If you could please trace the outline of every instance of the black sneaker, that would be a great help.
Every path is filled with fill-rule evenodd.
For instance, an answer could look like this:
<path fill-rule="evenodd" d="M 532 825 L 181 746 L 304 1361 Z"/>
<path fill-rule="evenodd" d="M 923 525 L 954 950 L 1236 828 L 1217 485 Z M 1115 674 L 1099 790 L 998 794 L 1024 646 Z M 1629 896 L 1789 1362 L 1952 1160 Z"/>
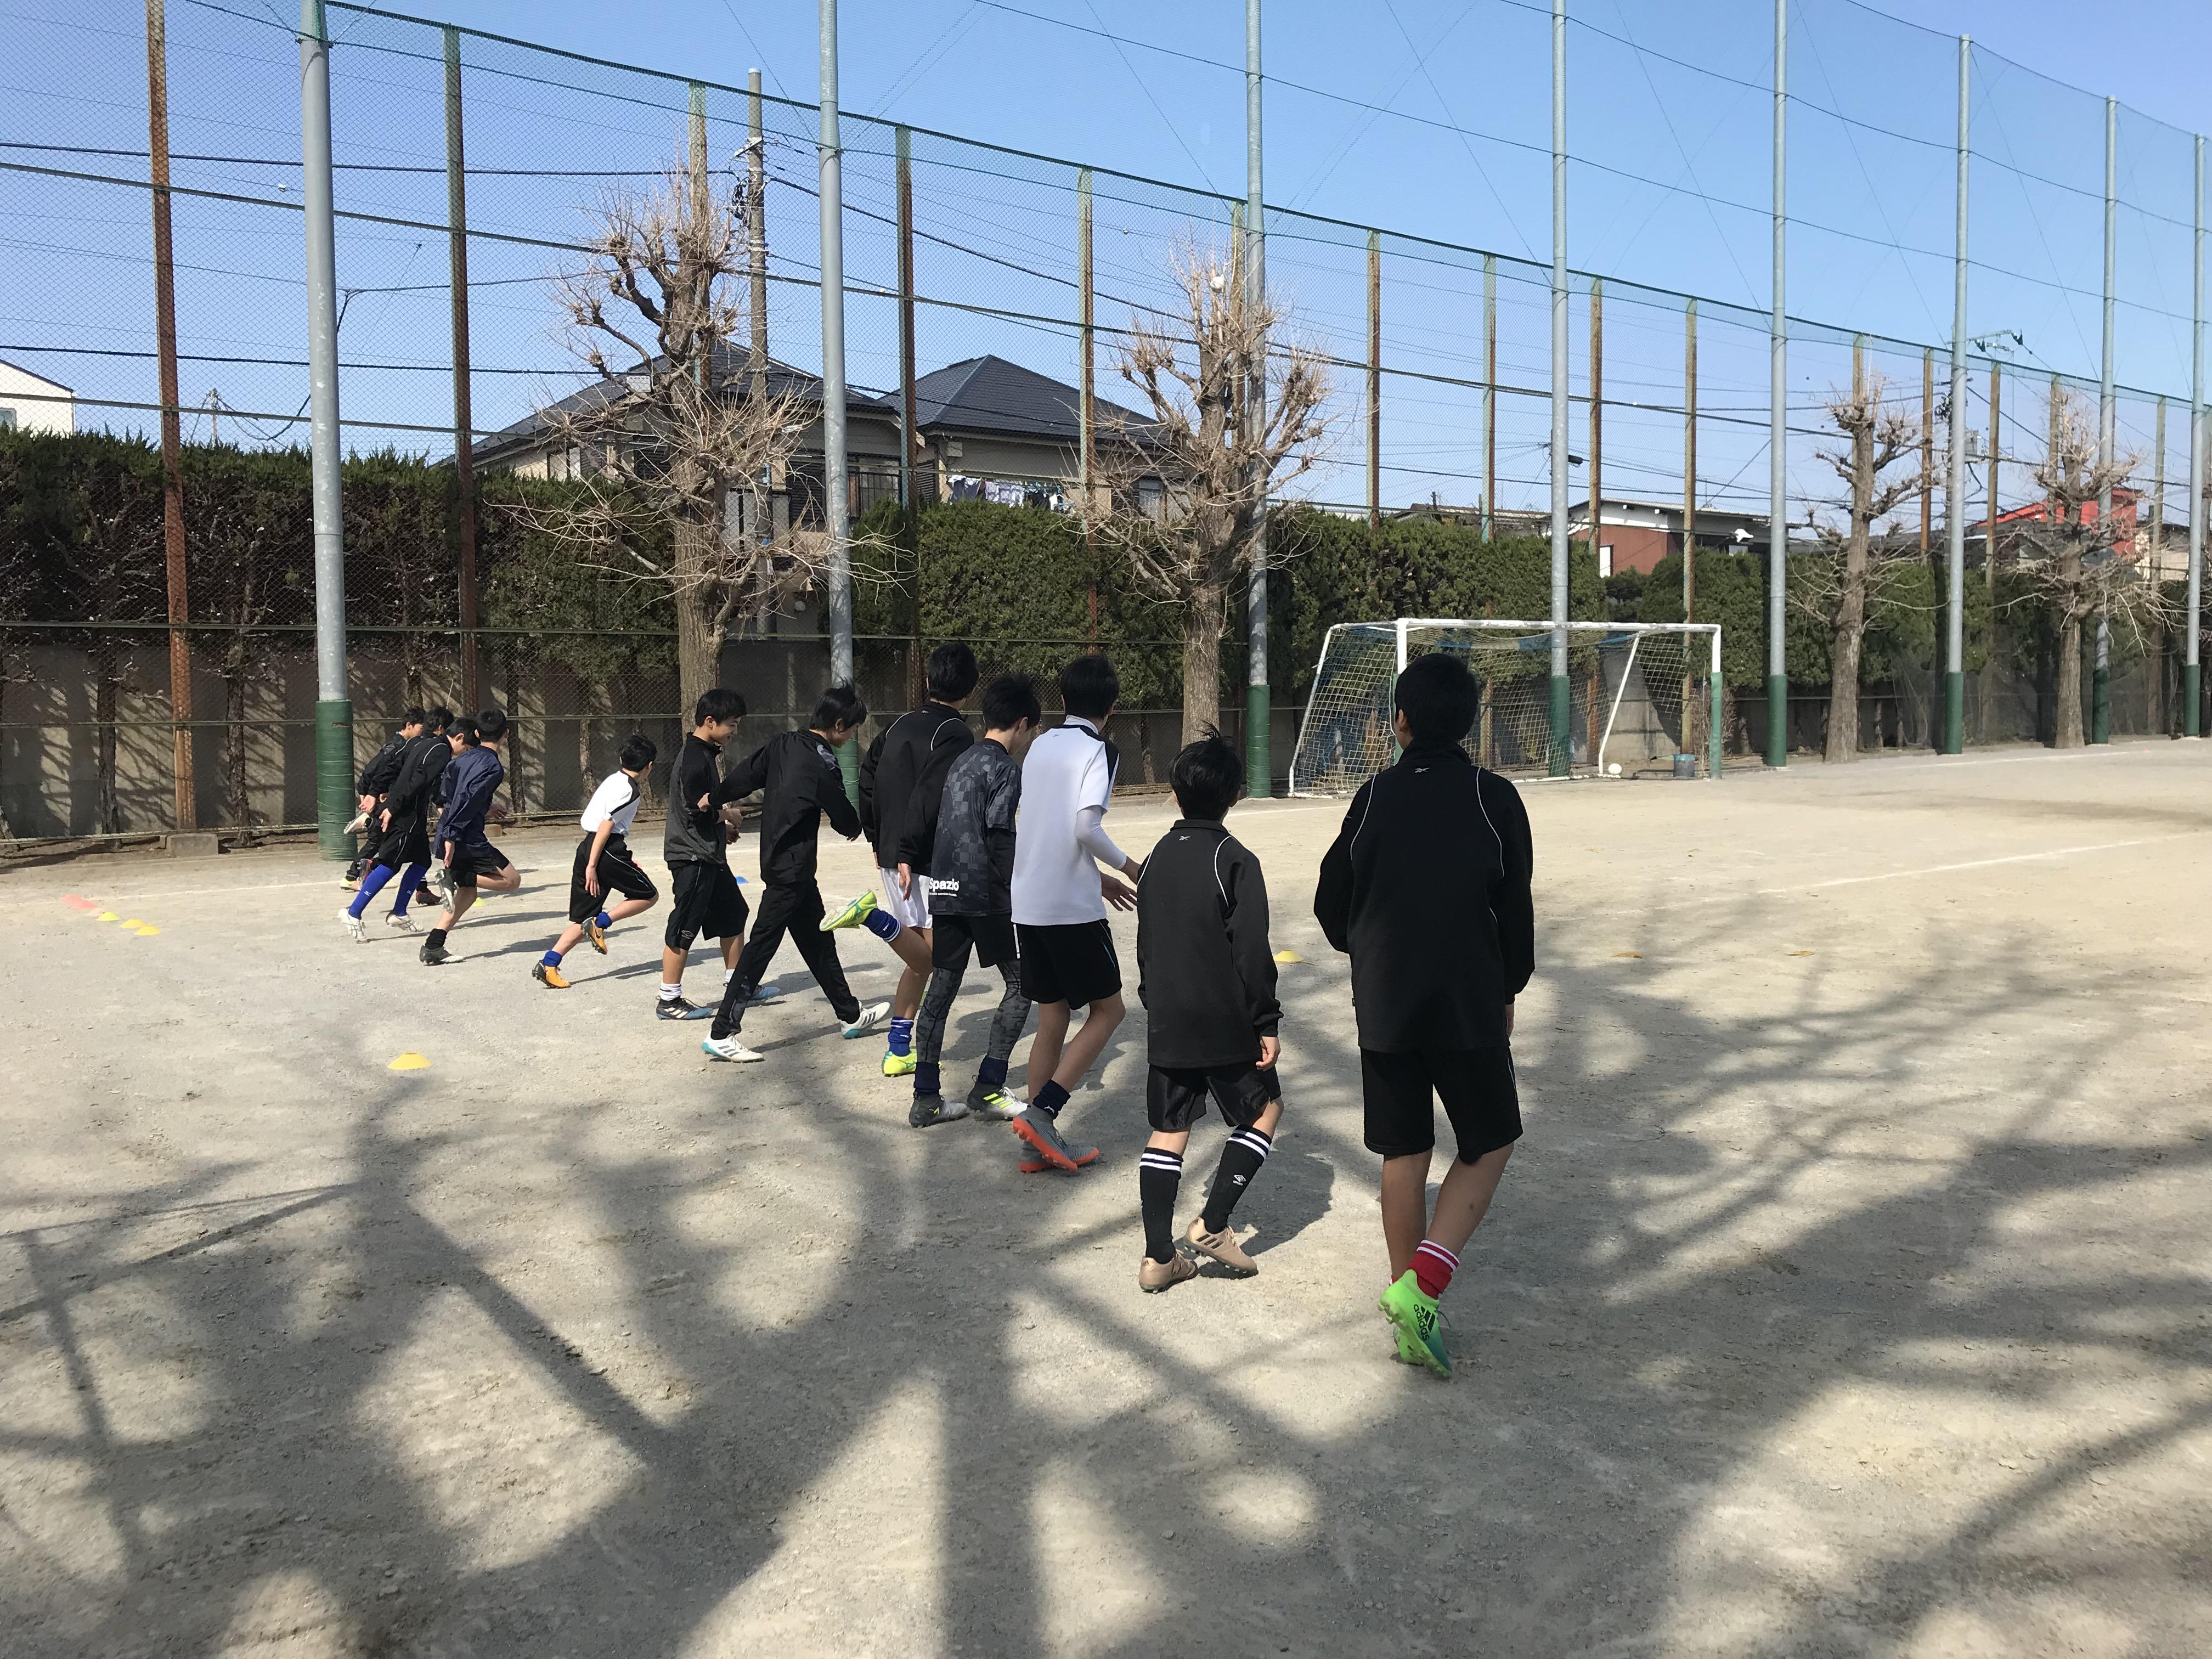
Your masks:
<path fill-rule="evenodd" d="M 419 951 L 419 959 L 424 965 L 441 965 L 450 960 L 450 955 L 442 944 L 429 939 L 425 939 Z"/>
<path fill-rule="evenodd" d="M 909 1127 L 922 1128 L 961 1120 L 969 1115 L 969 1107 L 965 1103 L 948 1103 L 941 1094 L 917 1094 L 909 1110 Z"/>
<path fill-rule="evenodd" d="M 658 1000 L 656 1006 L 656 1018 L 664 1020 L 690 1020 L 710 1018 L 714 1011 L 699 1006 L 679 996 L 672 999 L 663 998 Z"/>

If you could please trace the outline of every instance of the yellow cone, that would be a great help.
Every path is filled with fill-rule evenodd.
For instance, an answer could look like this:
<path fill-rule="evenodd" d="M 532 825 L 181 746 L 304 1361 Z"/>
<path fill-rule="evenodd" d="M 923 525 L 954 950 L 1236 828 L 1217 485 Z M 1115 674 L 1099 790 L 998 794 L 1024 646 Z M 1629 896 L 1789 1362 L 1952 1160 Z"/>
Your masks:
<path fill-rule="evenodd" d="M 418 1053 L 410 1051 L 399 1054 L 388 1063 L 388 1069 L 400 1072 L 427 1069 L 432 1064 L 427 1057 Z"/>
<path fill-rule="evenodd" d="M 158 936 L 161 931 L 158 927 L 149 926 L 142 926 L 135 930 L 137 937 L 152 937 Z"/>
<path fill-rule="evenodd" d="M 112 911 L 102 911 L 94 918 L 100 921 L 107 922 L 116 921 L 119 920 L 118 914 Z"/>
<path fill-rule="evenodd" d="M 1294 951 L 1285 949 L 1275 953 L 1273 959 L 1279 963 L 1301 963 L 1305 959 Z"/>
<path fill-rule="evenodd" d="M 127 930 L 134 930 L 146 925 L 141 919 L 132 918 L 123 920 L 121 926 Z"/>

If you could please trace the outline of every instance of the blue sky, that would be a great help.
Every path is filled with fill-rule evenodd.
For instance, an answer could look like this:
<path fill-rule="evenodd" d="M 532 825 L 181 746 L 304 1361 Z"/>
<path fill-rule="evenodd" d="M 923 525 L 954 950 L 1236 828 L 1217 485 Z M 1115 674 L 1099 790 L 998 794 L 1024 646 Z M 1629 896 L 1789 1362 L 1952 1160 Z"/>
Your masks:
<path fill-rule="evenodd" d="M 1917 343 L 1949 336 L 1956 30 L 1974 34 L 1972 334 L 2019 333 L 2008 374 L 2097 374 L 2104 80 L 2123 93 L 2118 373 L 2124 383 L 2186 394 L 2191 125 L 2207 125 L 2194 75 L 2212 58 L 2212 9 L 2123 0 L 2095 14 L 2048 0 L 1929 0 L 1895 16 L 1838 0 L 1792 5 L 1790 310 L 1798 317 Z M 1762 454 L 1771 8 L 1763 0 L 1683 6 L 1573 0 L 1569 47 L 1571 261 L 1607 279 L 1607 494 L 1679 491 L 1680 306 L 1635 283 L 1701 295 L 1701 492 L 1721 506 L 1763 500 Z M 1524 0 L 1273 0 L 1267 9 L 1269 203 L 1501 254 L 1501 379 L 1534 385 L 1545 368 L 1542 275 L 1516 262 L 1549 259 L 1548 15 Z M 1139 0 L 847 0 L 842 91 L 847 110 L 1239 195 L 1244 177 L 1242 7 Z M 38 356 L 37 347 L 143 340 L 143 198 L 9 177 L 16 234 L 0 241 L 10 294 L 0 352 L 97 395 L 121 396 L 151 375 L 131 360 Z M 925 246 L 921 286 L 970 304 L 1065 317 L 1071 182 L 1060 170 L 938 149 L 917 147 L 923 228 L 967 250 Z M 811 4 L 416 3 L 417 14 L 728 84 L 760 64 L 773 91 L 814 95 L 816 9 Z M 470 72 L 472 165 L 631 168 L 664 160 L 678 125 L 663 89 L 471 45 L 468 58 L 538 78 Z M 296 96 L 283 0 L 171 1 L 177 150 L 296 156 Z M 413 232 L 345 228 L 349 417 L 436 425 L 442 418 L 443 244 Z M 26 0 L 7 139 L 129 147 L 144 142 L 134 8 Z M 180 202 L 180 326 L 204 356 L 298 354 L 297 216 L 245 206 Z M 339 159 L 426 167 L 439 159 L 434 65 L 374 48 L 424 41 L 383 21 L 336 14 Z M 562 366 L 538 250 L 476 245 L 479 425 L 514 418 Z M 1385 359 L 1444 380 L 1479 374 L 1480 278 L 1471 262 L 1388 244 L 1384 261 Z M 1385 382 L 1386 498 L 1473 500 L 1475 398 L 1461 386 L 1393 376 Z M 1359 232 L 1279 228 L 1270 276 L 1316 342 L 1347 358 L 1364 356 L 1364 252 Z M 1118 186 L 1101 190 L 1101 321 L 1155 292 L 1166 234 L 1205 206 Z M 922 366 L 993 349 L 1067 378 L 1066 331 L 925 307 Z M 475 222 L 559 240 L 576 234 L 588 186 L 497 178 L 471 185 Z M 860 283 L 889 276 L 887 138 L 854 127 L 848 271 Z M 1809 498 L 1824 489 L 1813 453 L 1820 396 L 1849 373 L 1844 337 L 1807 329 L 1792 348 L 1793 475 Z M 805 118 L 783 117 L 775 241 L 787 275 L 804 277 L 813 260 Z M 1501 501 L 1542 497 L 1541 401 L 1505 398 L 1500 412 Z M 291 409 L 298 375 L 271 365 L 186 365 L 186 398 L 208 381 L 234 407 Z M 435 221 L 443 185 L 434 176 L 343 175 L 340 204 Z M 854 302 L 853 378 L 890 380 L 890 307 Z M 811 362 L 813 295 L 792 285 L 775 296 L 778 354 Z M 179 179 L 282 198 L 297 173 L 209 164 Z M 1904 348 L 1875 357 L 1917 405 L 1920 354 Z M 1358 489 L 1359 423 L 1347 417 L 1344 465 L 1322 493 Z M 2040 424 L 2027 398 L 2007 392 L 2007 445 Z M 2147 447 L 2150 406 L 2127 404 L 2123 441 Z M 718 160 L 734 139 L 735 105 L 713 101 Z M 1587 307 L 1577 301 L 1575 382 L 1585 384 Z M 628 100 L 586 98 L 546 81 L 598 84 Z"/>

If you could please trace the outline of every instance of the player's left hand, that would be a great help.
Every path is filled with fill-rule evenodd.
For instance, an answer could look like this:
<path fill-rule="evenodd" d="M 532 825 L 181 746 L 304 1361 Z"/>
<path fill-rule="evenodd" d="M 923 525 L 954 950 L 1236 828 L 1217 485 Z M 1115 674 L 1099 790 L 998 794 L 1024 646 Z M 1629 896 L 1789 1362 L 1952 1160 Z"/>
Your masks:
<path fill-rule="evenodd" d="M 588 895 L 594 898 L 599 897 L 603 892 L 602 884 L 597 871 L 596 862 L 587 866 L 585 876 L 585 884 Z"/>
<path fill-rule="evenodd" d="M 1267 1035 L 1260 1037 L 1260 1054 L 1255 1065 L 1258 1069 L 1267 1069 L 1273 1066 L 1279 1056 L 1280 1046 L 1279 1036 Z"/>
<path fill-rule="evenodd" d="M 1125 911 L 1132 910 L 1136 907 L 1137 895 L 1135 890 L 1110 876 L 1101 876 L 1102 896 L 1111 907 Z"/>
<path fill-rule="evenodd" d="M 911 866 L 905 862 L 900 862 L 896 867 L 897 885 L 902 897 L 910 897 L 912 891 L 913 872 Z"/>

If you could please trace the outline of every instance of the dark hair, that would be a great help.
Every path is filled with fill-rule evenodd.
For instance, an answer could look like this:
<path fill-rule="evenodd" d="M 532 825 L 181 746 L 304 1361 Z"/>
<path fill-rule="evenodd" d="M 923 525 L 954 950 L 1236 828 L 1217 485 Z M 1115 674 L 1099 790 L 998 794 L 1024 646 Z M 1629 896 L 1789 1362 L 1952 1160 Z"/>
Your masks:
<path fill-rule="evenodd" d="M 747 711 L 746 702 L 740 693 L 731 688 L 715 687 L 703 693 L 696 702 L 694 713 L 694 727 L 711 722 L 734 721 L 744 718 Z"/>
<path fill-rule="evenodd" d="M 478 740 L 495 743 L 504 737 L 508 728 L 508 717 L 497 707 L 488 707 L 477 715 L 474 723 Z"/>
<path fill-rule="evenodd" d="M 809 724 L 813 728 L 823 732 L 840 724 L 848 727 L 858 727 L 867 717 L 867 708 L 854 686 L 848 683 L 827 687 L 816 706 Z"/>
<path fill-rule="evenodd" d="M 1395 708 L 1403 713 L 1416 740 L 1455 743 L 1464 738 L 1475 721 L 1480 691 L 1476 682 L 1459 657 L 1436 651 L 1418 658 L 1398 676 L 1395 687 Z"/>
<path fill-rule="evenodd" d="M 657 746 L 652 738 L 642 733 L 631 733 L 622 744 L 617 755 L 618 763 L 623 770 L 641 771 L 657 759 Z"/>
<path fill-rule="evenodd" d="M 452 725 L 453 719 L 452 712 L 443 705 L 435 705 L 428 710 L 426 715 L 427 721 L 434 729 L 442 732 Z"/>
<path fill-rule="evenodd" d="M 1018 672 L 997 675 L 984 687 L 980 704 L 986 730 L 1010 731 L 1025 718 L 1034 726 L 1042 720 L 1042 710 L 1034 676 Z"/>
<path fill-rule="evenodd" d="M 1092 720 L 1103 719 L 1120 700 L 1119 679 L 1109 659 L 1102 653 L 1090 653 L 1074 659 L 1062 669 L 1059 680 L 1064 708 L 1068 714 Z"/>
<path fill-rule="evenodd" d="M 927 658 L 926 680 L 928 696 L 933 700 L 957 704 L 974 690 L 980 675 L 973 652 L 967 644 L 955 641 L 939 645 Z"/>
<path fill-rule="evenodd" d="M 425 722 L 425 713 L 421 708 L 410 707 L 404 711 L 400 723 L 403 726 L 414 724 L 422 724 Z"/>
<path fill-rule="evenodd" d="M 449 716 L 445 734 L 448 738 L 459 738 L 465 746 L 476 746 L 480 740 L 476 719 L 466 715 Z"/>
<path fill-rule="evenodd" d="M 1179 806 L 1185 817 L 1202 821 L 1218 821 L 1244 793 L 1244 767 L 1239 756 L 1216 730 L 1208 727 L 1204 737 L 1183 748 L 1170 763 L 1170 778 Z"/>

